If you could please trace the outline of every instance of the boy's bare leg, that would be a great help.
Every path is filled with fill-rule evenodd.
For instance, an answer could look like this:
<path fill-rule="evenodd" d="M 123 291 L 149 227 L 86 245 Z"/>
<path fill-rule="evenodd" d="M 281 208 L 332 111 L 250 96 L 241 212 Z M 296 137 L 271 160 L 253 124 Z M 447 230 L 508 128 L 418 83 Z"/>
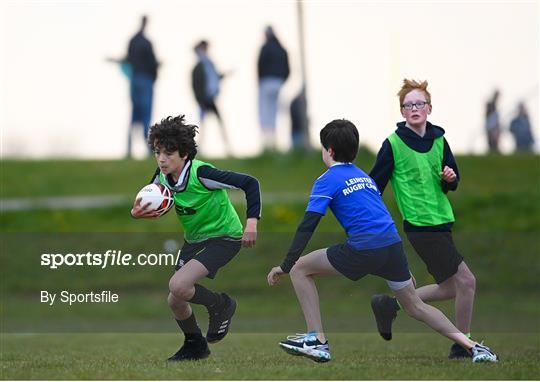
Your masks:
<path fill-rule="evenodd" d="M 475 343 L 457 329 L 443 313 L 434 307 L 424 303 L 416 293 L 412 284 L 410 284 L 402 289 L 395 291 L 394 292 L 400 304 L 409 315 L 414 318 L 425 323 L 433 329 L 448 338 L 457 343 L 466 349 L 469 349 L 473 347 Z"/>
<path fill-rule="evenodd" d="M 195 284 L 202 279 L 208 274 L 208 270 L 203 264 L 196 260 L 193 259 L 189 261 L 172 276 L 169 282 L 169 288 L 170 292 L 177 300 L 188 301 L 192 298 L 195 292 Z"/>
<path fill-rule="evenodd" d="M 168 300 L 168 304 L 170 308 L 174 315 L 175 319 L 180 320 L 184 320 L 188 318 L 192 315 L 192 309 L 189 303 L 176 297 L 171 293 L 169 291 Z"/>
<path fill-rule="evenodd" d="M 476 282 L 475 278 L 465 262 L 461 262 L 455 275 L 440 284 L 434 284 L 425 286 L 417 289 L 418 297 L 424 302 L 455 299 L 455 318 L 456 326 L 462 333 L 469 333 L 470 331 L 474 301 Z"/>
<path fill-rule="evenodd" d="M 291 270 L 289 274 L 304 315 L 308 331 L 317 333 L 317 337 L 322 343 L 326 342 L 322 324 L 318 294 L 314 280 L 314 276 L 341 275 L 329 262 L 326 254 L 326 249 L 320 249 L 300 258 Z"/>
<path fill-rule="evenodd" d="M 455 298 L 455 286 L 453 278 L 450 278 L 439 284 L 431 284 L 420 287 L 416 290 L 417 294 L 421 300 L 425 302 L 450 300 Z"/>

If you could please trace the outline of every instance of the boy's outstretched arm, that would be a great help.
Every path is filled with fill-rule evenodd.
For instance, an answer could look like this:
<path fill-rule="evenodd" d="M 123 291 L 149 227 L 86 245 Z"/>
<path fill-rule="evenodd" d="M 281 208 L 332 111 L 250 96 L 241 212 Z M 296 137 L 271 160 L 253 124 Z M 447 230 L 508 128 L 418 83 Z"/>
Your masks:
<path fill-rule="evenodd" d="M 377 155 L 375 163 L 369 175 L 375 182 L 382 196 L 382 194 L 387 184 L 391 177 L 394 170 L 394 161 L 393 154 L 390 142 L 386 139 L 383 143 Z"/>
<path fill-rule="evenodd" d="M 197 171 L 197 175 L 201 183 L 207 188 L 211 190 L 224 189 L 242 189 L 246 196 L 247 211 L 246 216 L 246 222 L 242 239 L 242 243 L 244 247 L 251 247 L 256 244 L 257 234 L 257 223 L 261 216 L 261 200 L 260 185 L 257 179 L 249 175 L 235 172 L 221 170 L 208 166 L 200 166 Z"/>
<path fill-rule="evenodd" d="M 323 215 L 316 212 L 307 211 L 298 227 L 286 257 L 281 265 L 272 268 L 267 277 L 268 285 L 273 285 L 279 281 L 279 277 L 286 273 L 289 273 L 296 262 L 307 245 L 319 222 Z"/>

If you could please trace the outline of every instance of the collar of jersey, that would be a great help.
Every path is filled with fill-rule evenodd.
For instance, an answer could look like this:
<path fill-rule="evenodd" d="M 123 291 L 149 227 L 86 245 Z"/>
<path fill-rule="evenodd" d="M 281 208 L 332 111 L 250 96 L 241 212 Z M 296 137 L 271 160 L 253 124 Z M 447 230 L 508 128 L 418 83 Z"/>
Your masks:
<path fill-rule="evenodd" d="M 333 164 L 329 167 L 332 167 L 340 165 L 349 165 L 353 163 L 350 162 L 337 162 Z"/>
<path fill-rule="evenodd" d="M 190 170 L 193 161 L 189 160 L 187 161 L 186 161 L 183 169 L 176 184 L 172 187 L 169 181 L 170 177 L 166 175 L 167 187 L 170 189 L 175 192 L 180 192 L 185 191 L 186 188 L 188 183 Z"/>

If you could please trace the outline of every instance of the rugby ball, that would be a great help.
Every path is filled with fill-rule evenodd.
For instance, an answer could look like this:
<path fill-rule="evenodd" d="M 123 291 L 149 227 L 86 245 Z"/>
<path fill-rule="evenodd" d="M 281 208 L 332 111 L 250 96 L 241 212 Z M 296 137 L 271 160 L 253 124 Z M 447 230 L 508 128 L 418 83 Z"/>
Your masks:
<path fill-rule="evenodd" d="M 154 210 L 160 214 L 160 216 L 164 214 L 171 209 L 174 204 L 174 199 L 172 195 L 170 190 L 166 187 L 160 184 L 149 184 L 141 189 L 135 198 L 137 199 L 141 198 L 141 206 L 150 203 L 149 209 Z"/>

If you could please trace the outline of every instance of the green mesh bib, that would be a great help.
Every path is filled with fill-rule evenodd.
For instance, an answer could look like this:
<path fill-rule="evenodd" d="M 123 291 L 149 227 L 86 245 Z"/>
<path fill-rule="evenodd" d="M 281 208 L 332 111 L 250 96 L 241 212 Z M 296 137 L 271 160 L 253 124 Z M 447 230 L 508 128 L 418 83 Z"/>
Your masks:
<path fill-rule="evenodd" d="M 444 144 L 443 137 L 436 138 L 430 151 L 421 154 L 407 146 L 397 134 L 393 133 L 388 139 L 391 145 L 394 159 L 394 169 L 391 182 L 398 206 L 404 219 L 415 226 L 430 226 L 448 223 L 455 220 L 450 202 L 441 187 L 441 165 L 443 156 Z"/>
<path fill-rule="evenodd" d="M 197 171 L 199 167 L 204 165 L 213 167 L 212 165 L 198 160 L 192 160 L 189 175 L 188 183 L 184 191 L 174 193 L 175 208 L 177 216 L 184 229 L 184 237 L 187 242 L 196 242 L 205 240 L 213 237 L 228 236 L 234 238 L 241 238 L 243 233 L 243 227 L 237 214 L 231 203 L 226 190 L 209 190 L 200 182 L 197 176 Z M 161 172 L 159 178 L 161 184 L 167 185 L 166 176 Z"/>

